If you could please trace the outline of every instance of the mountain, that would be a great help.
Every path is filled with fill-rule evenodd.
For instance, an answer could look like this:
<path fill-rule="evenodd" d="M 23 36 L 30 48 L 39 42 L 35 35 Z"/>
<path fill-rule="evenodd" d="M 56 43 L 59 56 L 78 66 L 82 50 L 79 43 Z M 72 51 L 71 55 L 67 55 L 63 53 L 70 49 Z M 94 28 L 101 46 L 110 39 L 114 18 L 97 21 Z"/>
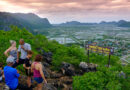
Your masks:
<path fill-rule="evenodd" d="M 96 23 L 83 23 L 76 21 L 71 21 L 64 23 L 60 24 L 61 26 L 65 26 L 78 25 L 89 25 L 98 24 Z"/>
<path fill-rule="evenodd" d="M 121 27 L 130 27 L 130 22 L 129 21 L 121 20 L 118 22 L 118 26 Z"/>
<path fill-rule="evenodd" d="M 71 21 L 59 24 L 57 25 L 62 26 L 69 26 L 82 25 L 115 25 L 119 27 L 130 27 L 130 22 L 129 21 L 121 20 L 119 21 L 109 21 L 111 22 L 102 21 L 99 23 L 82 23 L 78 21 Z M 55 24 L 55 26 L 56 26 L 56 25 Z"/>
<path fill-rule="evenodd" d="M 108 22 L 104 21 L 102 21 L 98 24 L 106 24 L 113 25 L 117 25 L 117 22 L 115 21 Z"/>
<path fill-rule="evenodd" d="M 28 14 L 20 13 L 12 13 L 4 12 L 0 12 L 0 29 L 3 30 L 10 30 L 10 25 L 15 25 L 20 27 L 24 27 L 31 30 L 35 30 L 38 29 L 36 30 L 44 28 L 48 28 L 52 26 L 48 20 L 47 18 L 42 18 L 32 13 L 26 13 Z"/>

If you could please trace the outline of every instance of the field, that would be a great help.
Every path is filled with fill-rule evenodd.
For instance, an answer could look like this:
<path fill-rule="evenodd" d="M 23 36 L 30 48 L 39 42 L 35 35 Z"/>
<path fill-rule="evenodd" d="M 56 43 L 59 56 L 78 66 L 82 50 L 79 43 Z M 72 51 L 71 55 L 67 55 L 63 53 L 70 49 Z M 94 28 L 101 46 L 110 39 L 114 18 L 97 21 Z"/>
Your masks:
<path fill-rule="evenodd" d="M 61 44 L 78 44 L 82 46 L 85 46 L 87 44 L 91 44 L 95 42 L 96 42 L 98 46 L 114 48 L 115 52 L 115 55 L 120 56 L 124 56 L 129 54 L 130 44 L 130 28 L 121 27 L 117 27 L 116 25 L 87 25 L 67 26 L 60 26 L 56 25 L 53 27 L 45 30 L 40 30 L 39 33 L 41 33 L 46 36 L 47 36 L 47 38 L 51 40 L 55 40 L 59 42 Z"/>

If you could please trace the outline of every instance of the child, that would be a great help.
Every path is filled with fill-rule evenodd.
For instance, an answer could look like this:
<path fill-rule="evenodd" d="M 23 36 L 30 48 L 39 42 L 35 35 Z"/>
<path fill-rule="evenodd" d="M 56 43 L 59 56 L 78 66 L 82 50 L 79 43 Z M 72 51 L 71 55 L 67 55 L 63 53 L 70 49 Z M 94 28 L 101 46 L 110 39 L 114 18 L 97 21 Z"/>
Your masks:
<path fill-rule="evenodd" d="M 25 69 L 27 77 L 27 80 L 28 88 L 31 88 L 31 75 L 32 77 L 31 68 L 31 60 L 30 60 L 32 56 L 33 52 L 32 51 L 28 51 L 27 56 L 23 65 L 23 66 Z"/>
<path fill-rule="evenodd" d="M 0 82 L 2 82 L 3 78 L 3 65 L 4 64 L 0 63 Z"/>
<path fill-rule="evenodd" d="M 43 59 L 41 55 L 37 55 L 35 58 L 35 60 L 32 65 L 31 68 L 32 72 L 33 70 L 33 74 L 34 80 L 38 83 L 37 88 L 37 90 L 42 90 L 42 85 L 43 79 L 46 84 L 47 82 L 44 75 L 43 70 L 43 68 L 41 67 L 43 67 L 41 63 L 42 59 Z"/>

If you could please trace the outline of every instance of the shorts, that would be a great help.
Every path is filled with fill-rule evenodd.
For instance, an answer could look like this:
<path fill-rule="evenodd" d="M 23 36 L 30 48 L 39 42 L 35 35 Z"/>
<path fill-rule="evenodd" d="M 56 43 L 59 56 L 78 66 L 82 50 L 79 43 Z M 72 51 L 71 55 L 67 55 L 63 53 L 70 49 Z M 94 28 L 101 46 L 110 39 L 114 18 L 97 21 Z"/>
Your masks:
<path fill-rule="evenodd" d="M 27 76 L 31 77 L 32 75 L 31 69 L 25 69 L 26 73 Z"/>
<path fill-rule="evenodd" d="M 24 64 L 24 63 L 26 59 L 22 59 L 20 58 L 18 63 L 16 62 L 14 63 L 12 67 L 15 68 L 19 65 Z"/>
<path fill-rule="evenodd" d="M 39 84 L 41 84 L 43 81 L 42 77 L 35 77 L 34 80 Z"/>

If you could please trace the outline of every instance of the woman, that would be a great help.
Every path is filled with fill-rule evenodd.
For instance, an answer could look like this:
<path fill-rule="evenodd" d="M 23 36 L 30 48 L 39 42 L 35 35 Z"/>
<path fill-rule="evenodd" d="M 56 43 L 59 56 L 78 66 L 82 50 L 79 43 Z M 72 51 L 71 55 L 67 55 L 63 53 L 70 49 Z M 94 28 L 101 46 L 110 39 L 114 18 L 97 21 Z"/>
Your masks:
<path fill-rule="evenodd" d="M 15 58 L 16 61 L 17 59 L 17 54 L 16 41 L 12 40 L 10 40 L 10 42 L 11 46 L 4 52 L 5 56 L 10 57 L 11 56 Z"/>
<path fill-rule="evenodd" d="M 43 79 L 46 84 L 47 82 L 44 75 L 43 70 L 43 68 L 41 67 L 43 67 L 41 63 L 42 59 L 43 59 L 41 55 L 37 55 L 35 58 L 35 60 L 32 65 L 31 68 L 31 69 L 33 73 L 34 80 L 38 83 L 37 88 L 37 90 L 42 90 L 42 85 Z"/>

